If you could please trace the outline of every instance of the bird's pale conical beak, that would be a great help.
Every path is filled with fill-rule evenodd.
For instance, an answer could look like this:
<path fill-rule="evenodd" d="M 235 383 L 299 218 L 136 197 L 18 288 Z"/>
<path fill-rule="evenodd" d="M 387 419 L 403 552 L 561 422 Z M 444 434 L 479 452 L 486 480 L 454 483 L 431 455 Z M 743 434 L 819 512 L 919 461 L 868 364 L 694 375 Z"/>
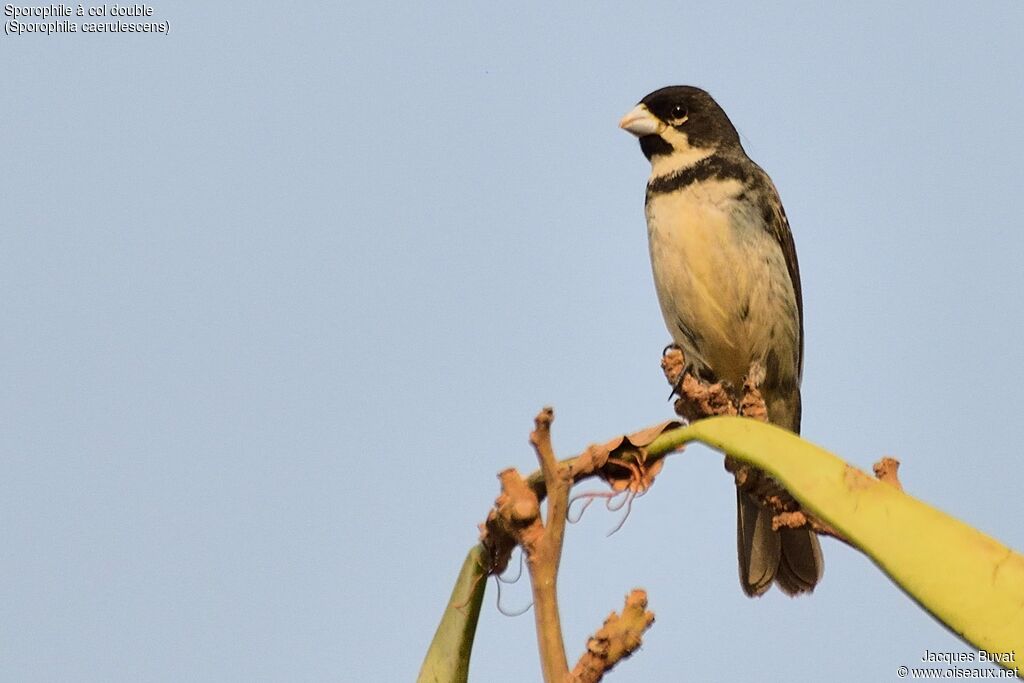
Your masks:
<path fill-rule="evenodd" d="M 639 104 L 622 118 L 619 123 L 619 127 L 639 137 L 659 134 L 664 128 L 664 124 L 654 116 L 644 104 Z"/>

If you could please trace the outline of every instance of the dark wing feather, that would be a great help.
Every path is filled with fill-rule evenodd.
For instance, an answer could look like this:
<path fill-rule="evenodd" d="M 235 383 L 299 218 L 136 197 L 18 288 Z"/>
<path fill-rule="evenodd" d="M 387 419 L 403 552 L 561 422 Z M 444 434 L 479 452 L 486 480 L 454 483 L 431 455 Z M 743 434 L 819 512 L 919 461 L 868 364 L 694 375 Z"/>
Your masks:
<path fill-rule="evenodd" d="M 762 202 L 761 211 L 767 228 L 781 248 L 795 295 L 799 322 L 799 340 L 798 377 L 802 377 L 802 371 L 804 351 L 804 333 L 802 293 L 797 256 L 793 238 L 786 214 L 776 189 L 768 175 L 762 169 L 760 174 L 764 187 L 761 194 Z"/>

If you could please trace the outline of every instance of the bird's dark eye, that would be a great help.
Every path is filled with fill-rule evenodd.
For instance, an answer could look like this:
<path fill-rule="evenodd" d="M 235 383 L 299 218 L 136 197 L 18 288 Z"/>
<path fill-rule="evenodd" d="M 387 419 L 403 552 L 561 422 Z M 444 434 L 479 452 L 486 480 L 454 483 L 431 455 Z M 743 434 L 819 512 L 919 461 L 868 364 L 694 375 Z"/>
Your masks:
<path fill-rule="evenodd" d="M 686 119 L 688 112 L 685 106 L 681 105 L 676 105 L 671 109 L 670 115 L 673 120 L 681 120 Z"/>

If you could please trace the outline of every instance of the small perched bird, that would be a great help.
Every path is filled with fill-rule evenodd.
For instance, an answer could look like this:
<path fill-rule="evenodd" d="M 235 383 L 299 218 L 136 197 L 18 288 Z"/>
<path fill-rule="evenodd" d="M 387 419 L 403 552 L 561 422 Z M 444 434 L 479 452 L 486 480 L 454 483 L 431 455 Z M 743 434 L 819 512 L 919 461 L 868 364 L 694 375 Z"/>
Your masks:
<path fill-rule="evenodd" d="M 654 281 L 664 319 L 676 345 L 682 349 L 688 370 L 701 378 L 740 387 L 754 362 L 766 372 L 760 387 L 772 423 L 800 433 L 803 332 L 801 289 L 794 243 L 782 204 L 770 177 L 746 155 L 737 132 L 724 111 L 707 92 L 692 86 L 671 86 L 650 93 L 620 121 L 620 127 L 636 136 L 652 170 L 647 184 L 645 208 Z M 823 561 L 817 536 L 808 530 L 772 529 L 773 513 L 738 489 L 738 555 L 741 586 L 748 596 L 760 596 L 775 582 L 785 593 L 792 595 L 811 591 L 822 576 Z"/>

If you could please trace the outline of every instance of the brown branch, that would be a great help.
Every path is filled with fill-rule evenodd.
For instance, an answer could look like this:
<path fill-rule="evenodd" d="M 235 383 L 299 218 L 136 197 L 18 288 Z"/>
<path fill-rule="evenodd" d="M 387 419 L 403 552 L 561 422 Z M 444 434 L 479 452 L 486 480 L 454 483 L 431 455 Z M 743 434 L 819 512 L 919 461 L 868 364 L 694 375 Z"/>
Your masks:
<path fill-rule="evenodd" d="M 577 457 L 557 461 L 551 445 L 549 434 L 554 412 L 547 407 L 538 414 L 530 439 L 541 465 L 541 469 L 525 480 L 515 468 L 500 472 L 501 491 L 481 530 L 481 542 L 489 558 L 489 573 L 501 573 L 507 566 L 512 549 L 517 545 L 521 546 L 526 557 L 533 591 L 536 626 L 545 681 L 570 681 L 558 611 L 556 585 L 567 517 L 568 495 L 573 483 L 594 476 L 602 477 L 616 490 L 643 491 L 651 485 L 661 463 L 660 458 L 648 463 L 645 447 L 666 431 L 680 426 L 675 422 L 666 422 L 627 436 L 622 436 L 601 445 L 593 445 Z M 619 644 L 626 636 L 620 634 L 610 641 L 616 644 L 608 651 L 615 655 L 600 671 L 605 671 L 635 648 L 622 649 Z M 623 614 L 624 624 L 635 623 L 636 599 L 633 593 Z M 540 502 L 548 495 L 547 525 L 541 523 Z M 643 632 L 636 630 L 636 639 Z"/>
<path fill-rule="evenodd" d="M 568 668 L 561 628 L 557 600 L 557 574 L 560 562 L 571 479 L 568 466 L 559 463 L 555 457 L 550 440 L 550 427 L 554 417 L 552 408 L 546 406 L 535 419 L 535 428 L 529 439 L 536 452 L 544 477 L 548 494 L 548 508 L 547 523 L 535 545 L 531 549 L 524 545 L 532 586 L 536 627 L 544 679 L 549 683 L 564 681 L 568 674 Z"/>
<path fill-rule="evenodd" d="M 617 437 L 604 444 L 589 446 L 582 454 L 560 461 L 560 466 L 566 467 L 572 485 L 596 476 L 604 479 L 616 490 L 627 488 L 638 490 L 649 488 L 665 453 L 661 453 L 655 458 L 648 457 L 647 446 L 664 433 L 680 426 L 678 421 L 666 421 L 631 434 Z M 519 541 L 500 514 L 500 495 L 481 528 L 480 541 L 489 557 L 488 574 L 500 574 L 506 569 L 512 552 Z M 524 480 L 538 501 L 544 500 L 549 489 L 542 470 L 538 469 Z M 635 479 L 638 472 L 644 476 L 642 480 Z"/>
<path fill-rule="evenodd" d="M 551 444 L 550 428 L 554 418 L 553 408 L 546 407 L 535 417 L 535 428 L 530 437 L 530 443 L 535 449 L 548 490 L 548 511 L 546 525 L 548 541 L 553 547 L 560 550 L 563 540 L 571 479 L 569 467 L 561 464 L 557 461 Z"/>
<path fill-rule="evenodd" d="M 763 367 L 754 363 L 739 395 L 733 396 L 722 383 L 708 384 L 686 370 L 682 350 L 670 346 L 663 355 L 662 366 L 666 379 L 678 397 L 675 403 L 676 413 L 690 421 L 718 415 L 740 415 L 768 422 L 767 408 L 758 387 L 765 377 Z M 734 477 L 737 487 L 754 497 L 760 504 L 774 512 L 773 528 L 808 528 L 819 534 L 830 536 L 848 545 L 847 539 L 829 525 L 805 511 L 777 480 L 758 469 L 726 456 L 725 467 Z M 897 474 L 899 461 L 887 457 L 875 464 L 874 471 L 877 478 L 902 490 Z"/>
<path fill-rule="evenodd" d="M 630 656 L 642 643 L 642 635 L 653 623 L 655 618 L 653 613 L 647 610 L 647 595 L 643 589 L 634 589 L 626 598 L 621 616 L 612 611 L 601 628 L 588 640 L 587 650 L 582 656 L 573 670 L 571 680 L 575 683 L 595 683 L 603 678 L 604 674 L 621 660 Z"/>
<path fill-rule="evenodd" d="M 903 488 L 898 476 L 898 471 L 900 464 L 899 460 L 886 456 L 873 465 L 873 471 L 877 479 L 883 482 L 892 485 L 902 492 Z"/>
<path fill-rule="evenodd" d="M 666 454 L 682 448 L 664 440 L 649 453 L 647 446 L 681 423 L 670 421 L 586 449 L 581 455 L 557 461 L 549 439 L 554 410 L 545 407 L 537 416 L 530 438 L 541 468 L 524 479 L 515 468 L 500 472 L 501 491 L 482 528 L 480 541 L 488 556 L 488 574 L 502 574 L 516 545 L 522 546 L 531 575 L 538 637 L 545 681 L 599 681 L 608 670 L 639 647 L 643 632 L 653 623 L 654 615 L 646 610 L 646 594 L 638 588 L 628 596 L 622 615 L 611 614 L 603 626 L 588 642 L 588 649 L 569 675 L 557 603 L 556 581 L 564 536 L 569 491 L 574 483 L 596 476 L 605 479 L 615 491 L 643 492 L 651 486 Z M 755 365 L 739 394 L 723 383 L 708 384 L 685 370 L 682 353 L 673 347 L 664 354 L 661 367 L 677 395 L 676 412 L 690 421 L 715 415 L 741 415 L 767 422 L 767 409 L 758 387 L 764 376 L 762 367 Z M 732 473 L 738 486 L 774 512 L 773 528 L 806 528 L 848 542 L 831 527 L 804 511 L 778 482 L 765 473 L 726 456 L 726 469 Z M 896 473 L 900 462 L 886 457 L 875 465 L 876 478 L 902 489 Z M 541 521 L 540 502 L 548 497 L 547 525 Z"/>
<path fill-rule="evenodd" d="M 767 408 L 759 387 L 765 376 L 764 368 L 758 363 L 753 364 L 741 390 L 735 395 L 721 383 L 709 384 L 686 371 L 682 350 L 670 346 L 663 355 L 662 366 L 667 380 L 678 396 L 675 405 L 676 412 L 690 421 L 718 415 L 740 415 L 765 422 L 769 422 Z M 773 528 L 808 528 L 820 534 L 831 536 L 845 543 L 846 539 L 830 526 L 806 512 L 779 482 L 759 469 L 725 456 L 725 469 L 733 474 L 737 487 L 750 495 L 764 507 L 774 511 Z"/>
<path fill-rule="evenodd" d="M 707 384 L 689 372 L 685 372 L 685 365 L 682 351 L 675 347 L 669 347 L 663 355 L 661 365 L 666 378 L 678 397 L 674 405 L 676 413 L 688 421 L 693 421 L 706 417 L 721 415 L 739 415 L 738 408 L 723 383 Z"/>
<path fill-rule="evenodd" d="M 568 671 L 558 623 L 557 602 L 554 603 L 554 627 L 557 631 L 557 639 L 550 637 L 551 631 L 542 624 L 542 611 L 545 619 L 550 619 L 551 602 L 555 602 L 553 576 L 549 585 L 550 594 L 544 590 L 538 590 L 549 578 L 543 572 L 543 567 L 550 567 L 551 563 L 543 559 L 547 556 L 545 531 L 540 515 L 540 500 L 516 469 L 510 468 L 500 473 L 501 491 L 487 519 L 485 535 L 492 543 L 484 543 L 492 560 L 506 566 L 512 547 L 517 544 L 521 546 L 526 557 L 534 590 L 534 598 L 537 616 L 537 633 L 542 655 L 542 667 L 546 681 L 563 681 Z M 561 669 L 557 657 L 561 651 Z M 492 564 L 491 573 L 496 570 Z"/>

